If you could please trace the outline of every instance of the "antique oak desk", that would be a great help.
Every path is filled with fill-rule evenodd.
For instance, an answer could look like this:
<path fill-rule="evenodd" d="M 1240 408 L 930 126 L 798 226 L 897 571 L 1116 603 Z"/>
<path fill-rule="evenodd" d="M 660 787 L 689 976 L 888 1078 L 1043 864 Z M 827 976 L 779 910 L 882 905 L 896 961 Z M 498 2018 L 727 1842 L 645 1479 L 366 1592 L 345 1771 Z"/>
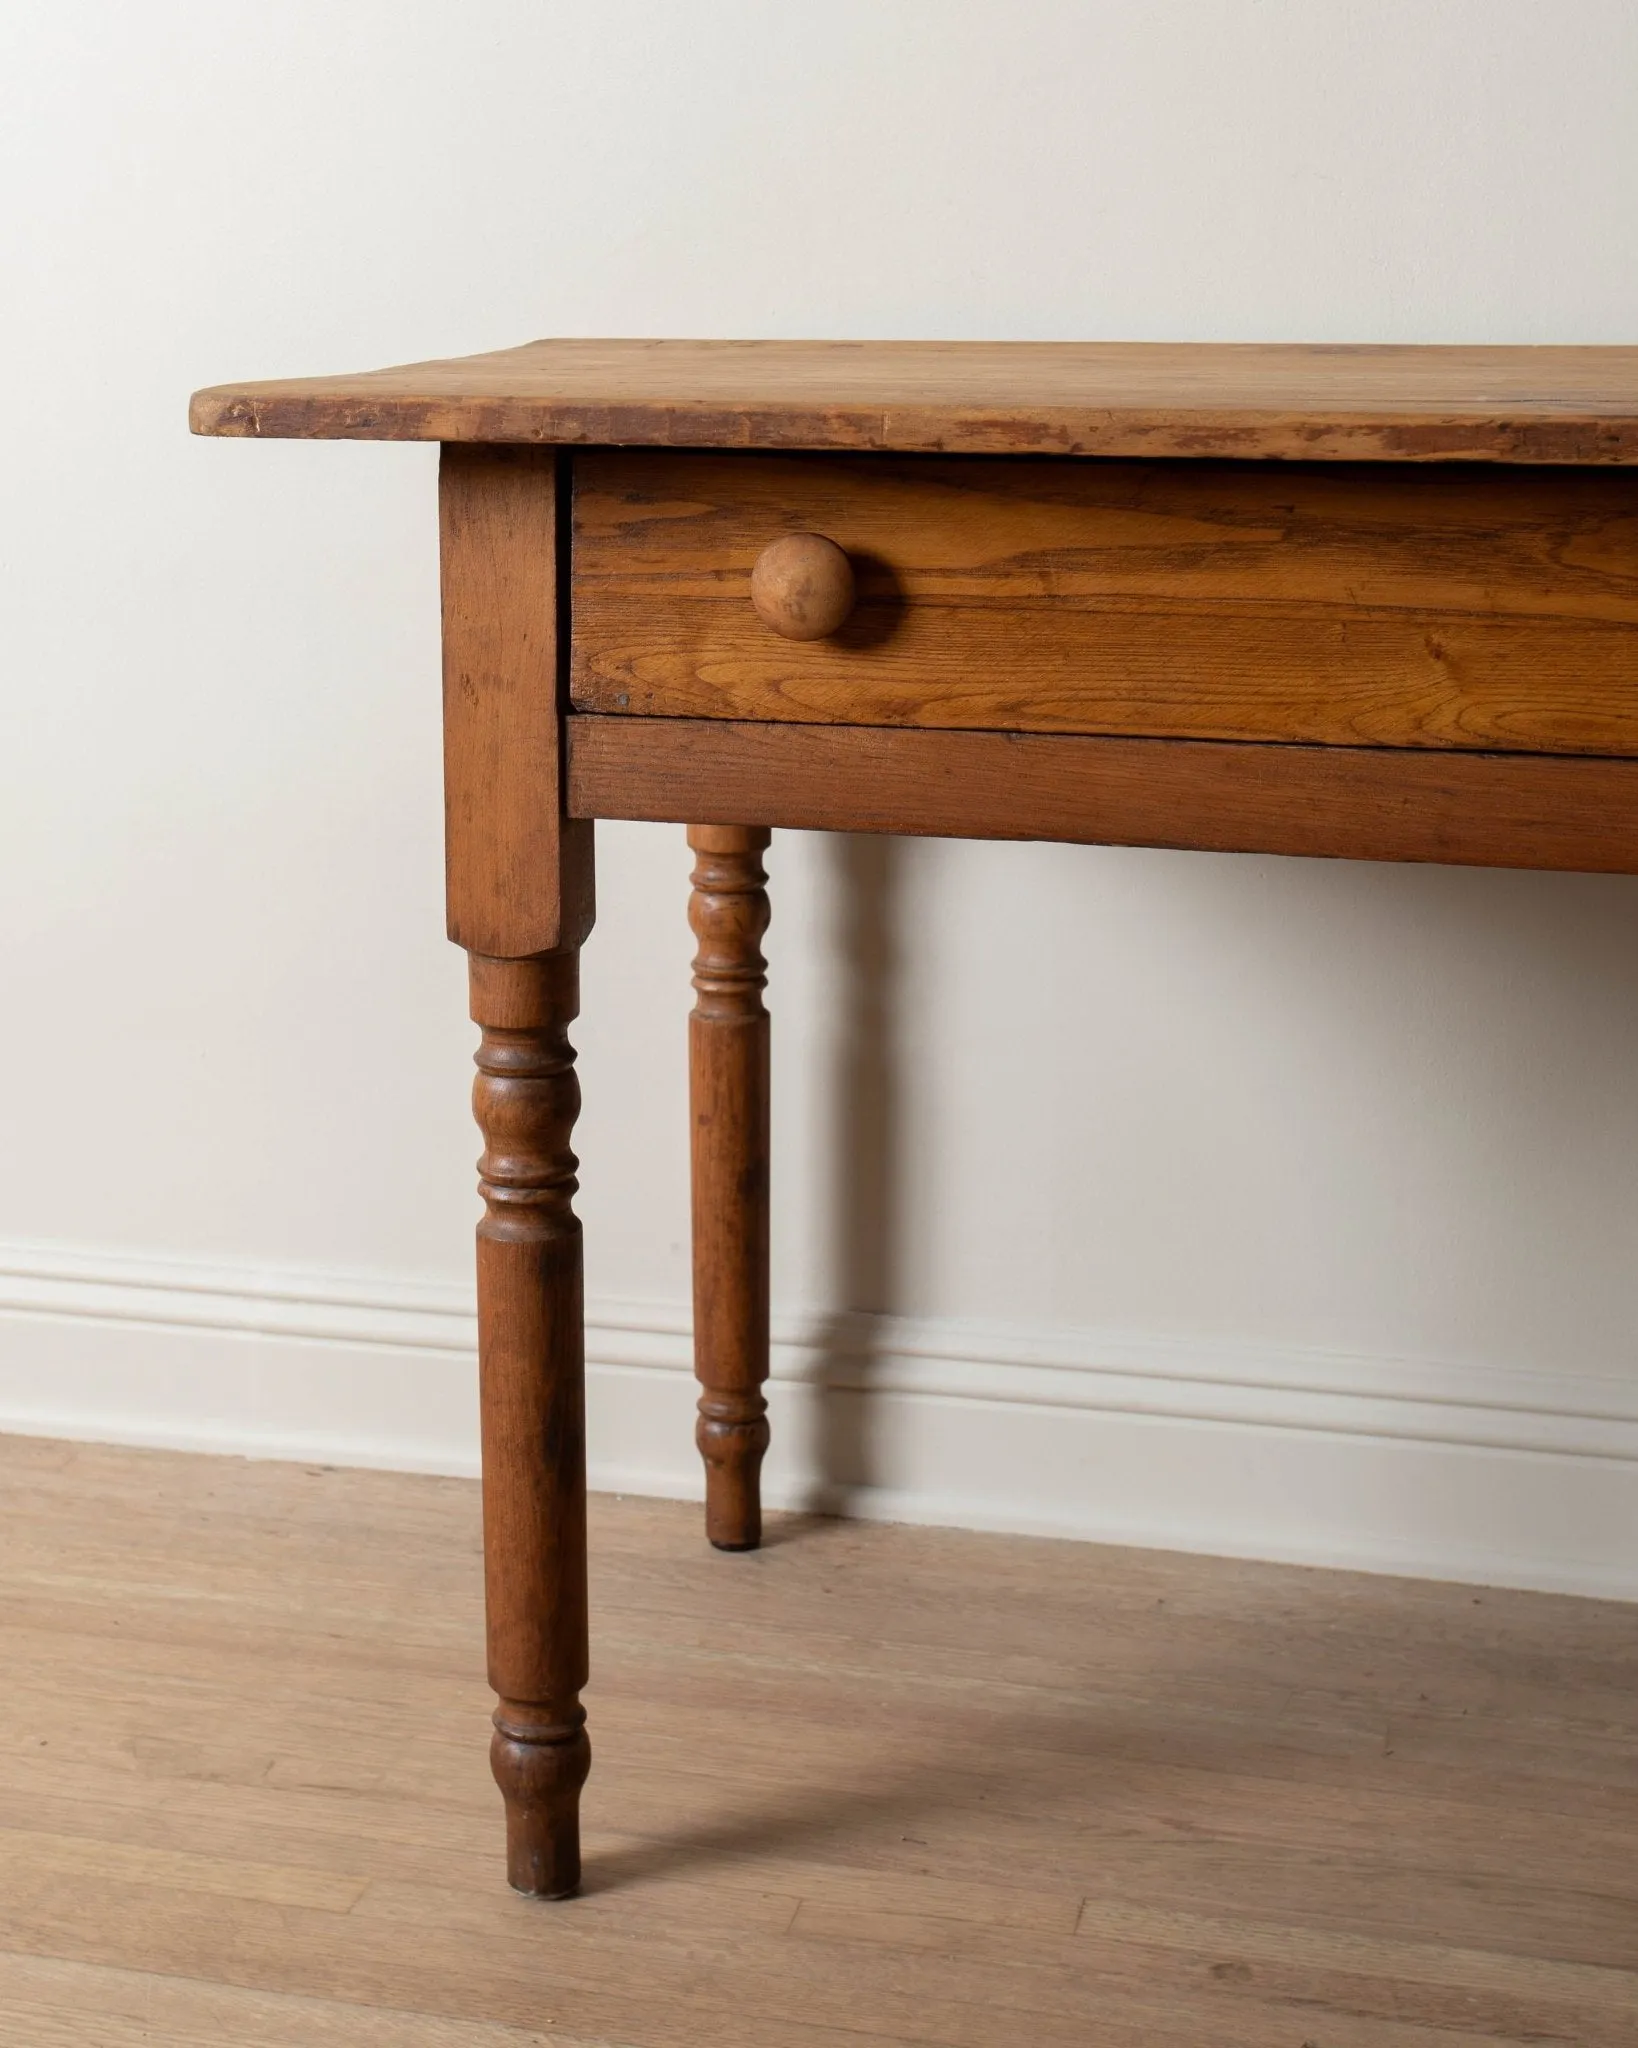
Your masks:
<path fill-rule="evenodd" d="M 489 1663 L 512 1885 L 560 1897 L 579 1881 L 578 1798 L 589 1767 L 581 1247 L 573 1206 L 577 955 L 593 924 L 593 819 L 685 821 L 696 854 L 691 1062 L 696 1346 L 709 1537 L 726 1550 L 757 1544 L 767 1350 L 768 1033 L 759 942 L 769 916 L 760 856 L 775 826 L 1638 872 L 1638 350 L 560 342 L 361 375 L 223 387 L 194 398 L 194 430 L 224 436 L 440 441 L 449 933 L 470 955 L 482 1156 L 478 1270 Z"/>

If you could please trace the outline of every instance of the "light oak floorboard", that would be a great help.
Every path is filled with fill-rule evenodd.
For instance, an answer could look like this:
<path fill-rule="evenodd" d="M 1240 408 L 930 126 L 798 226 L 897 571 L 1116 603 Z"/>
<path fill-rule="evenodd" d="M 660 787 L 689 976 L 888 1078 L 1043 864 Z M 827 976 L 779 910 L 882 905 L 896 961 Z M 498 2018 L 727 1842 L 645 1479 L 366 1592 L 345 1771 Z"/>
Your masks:
<path fill-rule="evenodd" d="M 1630 2048 L 1638 2027 L 1638 1614 L 1621 1605 L 965 1533 L 774 1518 L 765 1550 L 734 1558 L 705 1549 L 691 1507 L 602 1497 L 593 1502 L 593 1775 L 586 1799 L 587 1893 L 567 1906 L 521 1901 L 502 1882 L 498 1802 L 485 1761 L 477 1488 L 466 1482 L 9 1439 L 0 1439 L 0 2034 L 4 2048 L 215 2048 L 858 2048 L 861 2043 L 1068 2048 L 1470 2048 L 1527 2041 Z"/>

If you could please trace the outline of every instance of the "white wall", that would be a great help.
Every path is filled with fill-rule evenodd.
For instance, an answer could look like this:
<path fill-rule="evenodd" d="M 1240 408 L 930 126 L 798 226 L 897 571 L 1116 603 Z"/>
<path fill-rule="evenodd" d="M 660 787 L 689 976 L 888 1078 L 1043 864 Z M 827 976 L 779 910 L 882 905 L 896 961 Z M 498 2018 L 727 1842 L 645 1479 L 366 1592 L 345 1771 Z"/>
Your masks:
<path fill-rule="evenodd" d="M 468 1263 L 473 1204 L 461 960 L 441 939 L 432 450 L 190 442 L 183 409 L 192 385 L 479 350 L 547 333 L 1579 341 L 1638 339 L 1638 14 L 1626 0 L 1078 0 L 831 0 L 821 9 L 709 0 L 279 0 L 261 7 L 14 0 L 0 18 L 5 434 L 0 1062 L 0 1423 L 462 1469 L 472 1460 Z M 1073 849 L 852 842 L 784 835 L 774 847 L 780 1498 L 848 1497 L 863 1510 L 1638 1593 L 1638 882 Z M 604 1482 L 689 1489 L 682 1030 L 689 947 L 680 831 L 606 827 L 582 1032 L 596 1473 Z"/>

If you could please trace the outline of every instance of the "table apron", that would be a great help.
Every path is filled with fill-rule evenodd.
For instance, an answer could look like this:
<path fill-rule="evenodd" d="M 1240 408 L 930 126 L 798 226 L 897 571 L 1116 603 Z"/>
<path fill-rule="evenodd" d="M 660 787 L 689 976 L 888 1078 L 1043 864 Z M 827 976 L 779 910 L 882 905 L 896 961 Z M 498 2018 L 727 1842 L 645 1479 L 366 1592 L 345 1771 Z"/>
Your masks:
<path fill-rule="evenodd" d="M 566 718 L 566 800 L 569 816 L 1176 848 L 1598 872 L 1638 873 L 1638 759 L 1141 739 L 576 714 Z"/>

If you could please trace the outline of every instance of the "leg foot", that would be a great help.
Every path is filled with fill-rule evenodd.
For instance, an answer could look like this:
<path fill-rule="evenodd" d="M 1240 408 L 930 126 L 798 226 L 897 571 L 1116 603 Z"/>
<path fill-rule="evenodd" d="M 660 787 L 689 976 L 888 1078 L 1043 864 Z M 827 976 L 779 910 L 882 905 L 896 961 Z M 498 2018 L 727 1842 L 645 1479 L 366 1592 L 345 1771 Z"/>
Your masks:
<path fill-rule="evenodd" d="M 553 1899 L 571 1896 L 578 1888 L 581 1876 L 578 1804 L 591 1762 L 583 1710 L 576 1708 L 577 1721 L 549 1723 L 527 1705 L 502 1700 L 494 1718 L 490 1763 L 506 1807 L 508 1881 L 520 1893 Z"/>
<path fill-rule="evenodd" d="M 708 1393 L 701 1396 L 695 1438 L 706 1471 L 706 1534 L 713 1547 L 729 1552 L 757 1549 L 761 1540 L 760 1468 L 771 1439 L 765 1400 L 760 1394 L 743 1397 L 718 1397 Z"/>

